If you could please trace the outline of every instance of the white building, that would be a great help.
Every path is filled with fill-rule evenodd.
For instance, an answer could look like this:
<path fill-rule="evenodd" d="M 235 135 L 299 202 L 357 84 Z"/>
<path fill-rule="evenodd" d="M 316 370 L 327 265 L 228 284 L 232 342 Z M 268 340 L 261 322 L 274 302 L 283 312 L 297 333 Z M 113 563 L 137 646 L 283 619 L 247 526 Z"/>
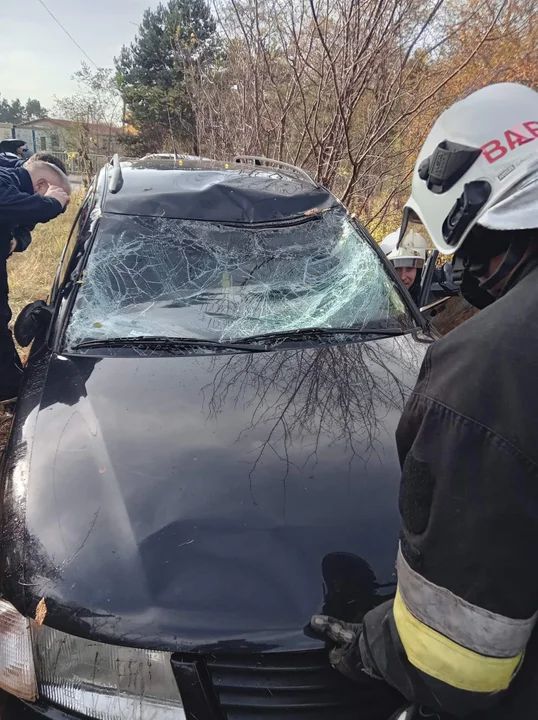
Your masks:
<path fill-rule="evenodd" d="M 11 123 L 0 122 L 0 141 L 12 138 L 12 127 L 13 127 Z"/>
<path fill-rule="evenodd" d="M 110 156 L 119 150 L 119 137 L 121 133 L 121 128 L 104 124 L 90 123 L 84 125 L 66 120 L 50 118 L 43 118 L 19 124 L 14 127 L 14 136 L 26 142 L 29 149 L 33 152 L 43 151 L 52 152 L 68 152 L 77 151 L 81 144 L 81 134 L 88 145 L 86 149 L 88 153 Z"/>

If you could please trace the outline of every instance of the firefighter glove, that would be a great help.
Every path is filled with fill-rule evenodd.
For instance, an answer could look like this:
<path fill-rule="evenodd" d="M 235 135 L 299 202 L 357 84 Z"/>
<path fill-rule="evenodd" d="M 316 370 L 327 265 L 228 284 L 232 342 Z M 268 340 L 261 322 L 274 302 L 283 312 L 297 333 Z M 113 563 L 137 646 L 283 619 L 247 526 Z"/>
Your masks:
<path fill-rule="evenodd" d="M 332 666 L 342 674 L 350 679 L 363 684 L 369 684 L 382 679 L 369 668 L 365 668 L 359 646 L 363 628 L 362 624 L 348 623 L 325 615 L 314 615 L 310 623 L 313 630 L 327 641 L 330 647 L 329 654 L 329 660 Z"/>

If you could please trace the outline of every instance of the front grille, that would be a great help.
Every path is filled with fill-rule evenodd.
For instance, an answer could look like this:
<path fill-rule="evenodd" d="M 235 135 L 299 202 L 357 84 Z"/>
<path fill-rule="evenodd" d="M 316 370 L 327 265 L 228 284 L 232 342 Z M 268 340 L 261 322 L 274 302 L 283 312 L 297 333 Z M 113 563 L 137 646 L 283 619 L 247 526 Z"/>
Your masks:
<path fill-rule="evenodd" d="M 328 663 L 326 653 L 304 652 L 255 655 L 222 655 L 206 657 L 207 666 L 222 708 L 228 720 L 375 720 L 388 717 L 394 706 L 393 698 L 388 706 L 386 692 L 381 708 L 378 695 L 374 704 L 370 689 L 365 691 L 333 670 Z"/>

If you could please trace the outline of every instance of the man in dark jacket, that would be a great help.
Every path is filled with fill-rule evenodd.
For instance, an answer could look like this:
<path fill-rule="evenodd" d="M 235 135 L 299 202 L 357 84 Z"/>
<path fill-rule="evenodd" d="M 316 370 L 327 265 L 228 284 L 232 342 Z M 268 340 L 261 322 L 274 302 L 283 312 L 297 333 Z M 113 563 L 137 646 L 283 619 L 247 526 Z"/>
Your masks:
<path fill-rule="evenodd" d="M 0 155 L 6 156 L 10 159 L 15 159 L 24 160 L 24 151 L 26 147 L 26 142 L 23 140 L 10 138 L 0 141 Z"/>
<path fill-rule="evenodd" d="M 332 643 L 331 660 L 339 670 L 363 683 L 389 683 L 413 704 L 394 717 L 403 719 L 469 717 L 487 720 L 527 720 L 538 716 L 538 575 L 535 556 L 538 545 L 538 425 L 536 421 L 538 344 L 538 94 L 522 85 L 504 84 L 483 88 L 452 107 L 438 119 L 419 155 L 404 219 L 402 236 L 410 222 L 428 234 L 440 252 L 461 256 L 465 266 L 464 288 L 482 311 L 429 347 L 415 389 L 405 409 L 396 435 L 402 470 L 399 505 L 403 525 L 397 562 L 398 586 L 395 599 L 367 612 L 362 625 L 351 626 L 326 616 L 314 616 L 311 625 Z"/>
<path fill-rule="evenodd" d="M 69 201 L 71 191 L 68 179 L 57 167 L 38 161 L 29 164 L 28 168 L 0 169 L 0 402 L 11 399 L 17 395 L 22 370 L 9 327 L 11 315 L 8 299 L 9 292 L 7 272 L 7 259 L 12 252 L 24 250 L 28 242 L 28 231 L 17 239 L 17 227 L 32 228 L 35 224 L 46 222 L 58 216 L 64 209 Z"/>
<path fill-rule="evenodd" d="M 11 153 L 0 153 L 0 168 L 11 168 L 20 167 L 25 163 L 20 157 L 16 156 Z"/>
<path fill-rule="evenodd" d="M 33 162 L 40 161 L 54 165 L 62 171 L 67 177 L 68 173 L 65 164 L 55 156 L 50 153 L 40 151 L 31 155 L 31 157 L 26 160 L 22 159 L 17 156 L 13 156 L 9 157 L 5 154 L 0 153 L 0 167 L 9 168 L 21 167 Z"/>

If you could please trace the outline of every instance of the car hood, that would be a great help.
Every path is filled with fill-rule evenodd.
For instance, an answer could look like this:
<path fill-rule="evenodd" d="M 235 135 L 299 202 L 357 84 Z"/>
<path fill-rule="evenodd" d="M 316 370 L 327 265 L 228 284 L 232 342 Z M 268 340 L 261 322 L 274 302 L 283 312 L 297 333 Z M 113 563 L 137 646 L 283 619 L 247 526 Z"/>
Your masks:
<path fill-rule="evenodd" d="M 40 598 L 47 600 L 47 622 L 65 631 L 104 641 L 174 650 L 218 648 L 299 649 L 317 645 L 305 629 L 311 615 L 319 611 L 354 620 L 394 591 L 394 569 L 399 527 L 397 503 L 399 468 L 393 432 L 414 382 L 426 346 L 409 335 L 376 341 L 257 353 L 174 357 L 97 358 L 53 355 L 36 362 L 29 368 L 6 461 L 3 560 L 5 593 L 22 611 L 32 615 Z"/>

